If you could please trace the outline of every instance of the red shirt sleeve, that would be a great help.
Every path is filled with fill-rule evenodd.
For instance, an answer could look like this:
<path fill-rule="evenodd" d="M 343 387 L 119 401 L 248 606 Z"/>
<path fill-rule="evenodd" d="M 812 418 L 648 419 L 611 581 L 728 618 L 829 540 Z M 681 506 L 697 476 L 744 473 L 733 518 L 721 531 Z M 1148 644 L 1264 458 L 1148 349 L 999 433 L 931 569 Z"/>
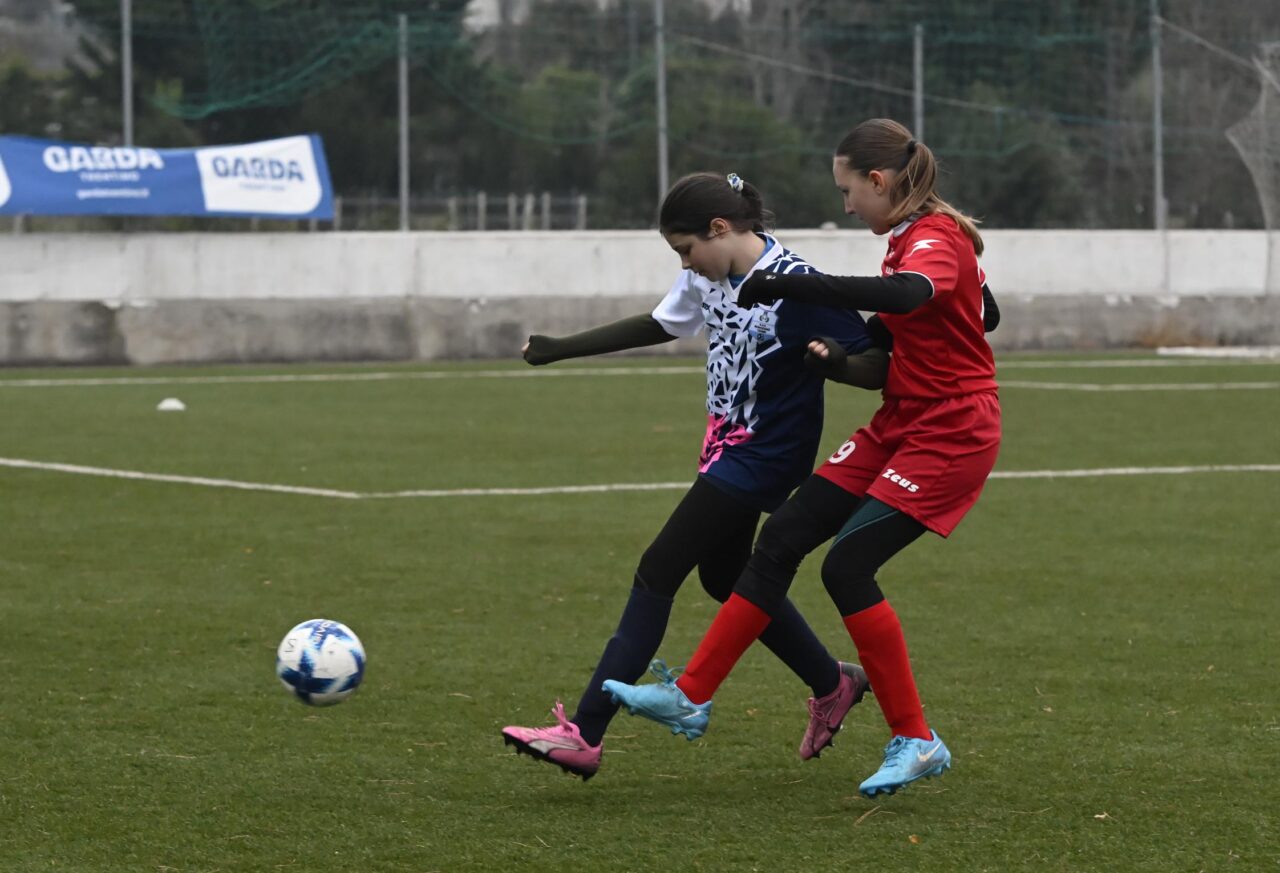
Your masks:
<path fill-rule="evenodd" d="M 934 297 L 956 289 L 959 278 L 959 264 L 953 241 L 945 234 L 930 234 L 926 228 L 922 233 L 906 242 L 906 249 L 896 268 L 895 273 L 916 273 L 926 276 L 933 286 Z"/>

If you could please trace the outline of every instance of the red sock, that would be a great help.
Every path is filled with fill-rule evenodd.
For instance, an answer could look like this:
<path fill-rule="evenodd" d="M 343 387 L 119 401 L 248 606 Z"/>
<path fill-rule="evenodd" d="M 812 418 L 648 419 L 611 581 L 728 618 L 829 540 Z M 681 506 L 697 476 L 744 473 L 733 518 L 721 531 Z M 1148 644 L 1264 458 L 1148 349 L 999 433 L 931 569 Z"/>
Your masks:
<path fill-rule="evenodd" d="M 754 604 L 736 594 L 732 594 L 719 610 L 714 620 L 676 684 L 694 704 L 702 704 L 710 699 L 744 653 L 769 624 L 770 616 Z"/>
<path fill-rule="evenodd" d="M 911 669 L 905 639 L 896 613 L 886 600 L 842 619 L 854 643 L 876 699 L 893 734 L 928 740 L 933 736 L 926 723 Z"/>

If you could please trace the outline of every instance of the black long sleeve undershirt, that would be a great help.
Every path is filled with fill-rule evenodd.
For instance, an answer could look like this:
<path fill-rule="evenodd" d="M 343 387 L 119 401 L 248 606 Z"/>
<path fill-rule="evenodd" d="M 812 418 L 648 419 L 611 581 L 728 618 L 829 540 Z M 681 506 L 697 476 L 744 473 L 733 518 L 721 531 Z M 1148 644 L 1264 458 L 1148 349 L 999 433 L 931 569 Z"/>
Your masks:
<path fill-rule="evenodd" d="M 995 299 L 987 284 L 985 282 L 982 287 L 983 305 L 984 303 L 983 315 L 984 332 L 990 333 L 996 329 L 1000 321 L 1000 311 Z"/>
<path fill-rule="evenodd" d="M 828 380 L 870 390 L 879 390 L 885 386 L 889 364 L 889 351 L 887 346 L 872 345 L 860 353 L 850 355 L 834 338 L 819 336 L 813 338 L 824 343 L 828 349 L 828 357 L 824 359 L 807 350 L 803 361 L 808 367 Z"/>
<path fill-rule="evenodd" d="M 902 314 L 910 312 L 930 299 L 934 290 L 929 278 L 917 273 L 901 273 L 890 276 L 832 276 L 818 273 L 800 274 L 756 274 L 750 277 L 739 291 L 738 299 L 740 307 L 782 298 L 813 304 L 847 309 Z"/>
<path fill-rule="evenodd" d="M 565 359 L 596 355 L 668 342 L 677 339 L 669 333 L 648 313 L 634 316 L 564 337 L 551 337 L 543 335 L 533 335 L 529 337 L 527 349 L 524 354 L 525 360 L 532 365 L 542 365 Z"/>
<path fill-rule="evenodd" d="M 564 337 L 533 335 L 529 337 L 525 360 L 532 365 L 543 365 L 570 358 L 590 356 L 663 343 L 674 339 L 650 314 L 641 314 Z M 806 352 L 806 363 L 829 379 L 862 388 L 877 390 L 884 386 L 888 365 L 887 351 L 872 347 L 859 354 L 848 355 L 832 339 L 822 338 L 831 346 L 839 348 L 839 360 L 828 362 Z"/>

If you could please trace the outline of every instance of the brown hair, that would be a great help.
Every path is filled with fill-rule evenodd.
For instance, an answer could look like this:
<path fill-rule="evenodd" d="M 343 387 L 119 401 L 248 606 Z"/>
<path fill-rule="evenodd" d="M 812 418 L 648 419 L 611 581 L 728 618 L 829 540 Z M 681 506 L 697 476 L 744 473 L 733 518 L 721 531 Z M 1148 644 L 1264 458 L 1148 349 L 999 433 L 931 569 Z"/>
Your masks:
<path fill-rule="evenodd" d="M 733 174 L 726 176 L 706 171 L 684 176 L 673 185 L 664 198 L 659 215 L 659 227 L 663 233 L 679 233 L 694 234 L 705 238 L 709 233 L 710 222 L 716 218 L 724 218 L 737 231 L 767 231 L 775 218 L 764 206 L 760 193 L 754 186 Z"/>
<path fill-rule="evenodd" d="M 884 118 L 875 118 L 860 123 L 842 139 L 835 152 L 836 156 L 844 159 L 850 168 L 866 176 L 873 170 L 896 170 L 897 175 L 889 192 L 890 202 L 893 209 L 887 220 L 892 227 L 916 213 L 938 213 L 950 216 L 972 240 L 976 254 L 982 255 L 985 246 L 977 227 L 978 221 L 966 215 L 940 197 L 936 190 L 937 163 L 931 151 L 925 144 L 916 141 L 909 130 L 898 122 Z"/>

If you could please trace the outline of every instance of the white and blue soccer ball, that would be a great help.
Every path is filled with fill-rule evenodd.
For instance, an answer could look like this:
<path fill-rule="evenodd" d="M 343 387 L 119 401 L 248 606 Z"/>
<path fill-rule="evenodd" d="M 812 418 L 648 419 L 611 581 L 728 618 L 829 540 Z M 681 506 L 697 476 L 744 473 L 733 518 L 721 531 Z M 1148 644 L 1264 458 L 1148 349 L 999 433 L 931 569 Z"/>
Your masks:
<path fill-rule="evenodd" d="M 300 700 L 308 705 L 325 706 L 339 703 L 354 693 L 363 679 L 366 661 L 364 646 L 354 632 L 342 623 L 323 619 L 315 619 L 298 624 L 286 634 L 277 651 L 276 672 L 282 684 Z"/>

